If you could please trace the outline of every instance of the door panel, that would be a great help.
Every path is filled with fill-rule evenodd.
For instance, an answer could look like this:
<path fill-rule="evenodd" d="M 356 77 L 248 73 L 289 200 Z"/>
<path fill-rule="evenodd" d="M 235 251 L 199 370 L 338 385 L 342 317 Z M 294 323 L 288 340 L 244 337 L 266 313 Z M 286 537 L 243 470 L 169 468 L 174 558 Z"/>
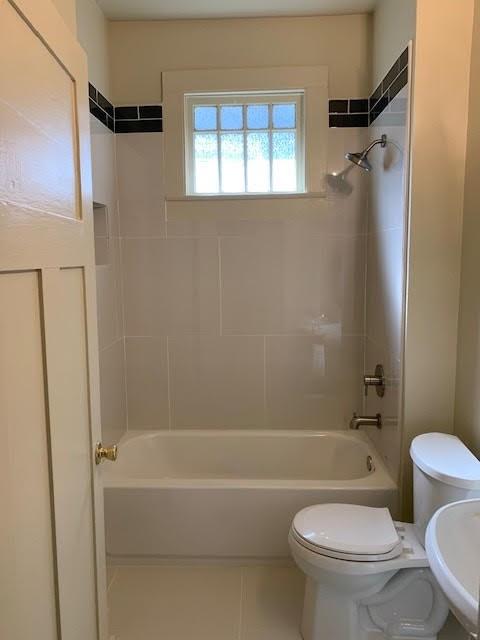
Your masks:
<path fill-rule="evenodd" d="M 53 490 L 55 513 L 61 515 L 56 522 L 56 539 L 61 627 L 62 637 L 77 640 L 95 638 L 97 624 L 96 607 L 95 551 L 91 452 L 93 448 L 90 435 L 90 423 L 84 275 L 82 268 L 44 269 L 42 281 L 45 322 L 45 337 L 52 457 Z"/>
<path fill-rule="evenodd" d="M 23 209 L 40 214 L 52 214 L 75 218 L 80 218 L 78 173 L 75 86 L 71 77 L 52 53 L 38 37 L 33 36 L 32 31 L 19 14 L 8 2 L 0 6 L 0 83 L 1 89 L 0 112 L 0 148 L 8 149 L 10 161 L 3 166 L 0 175 L 0 198 L 17 216 L 22 215 Z"/>
<path fill-rule="evenodd" d="M 0 455 L 0 513 L 8 515 L 6 529 L 0 520 L 0 638 L 11 640 L 104 640 L 106 636 L 106 591 L 102 485 L 93 457 L 93 443 L 100 439 L 99 385 L 87 68 L 85 54 L 49 0 L 0 0 L 0 309 L 0 431 L 4 442 Z"/>
<path fill-rule="evenodd" d="M 0 511 L 2 518 L 0 531 L 0 637 L 11 640 L 33 639 L 52 640 L 57 638 L 55 567 L 54 554 L 54 530 L 52 523 L 48 412 L 45 401 L 45 380 L 42 317 L 40 304 L 41 300 L 38 271 L 20 273 L 0 273 L 0 280 L 0 433 Z"/>

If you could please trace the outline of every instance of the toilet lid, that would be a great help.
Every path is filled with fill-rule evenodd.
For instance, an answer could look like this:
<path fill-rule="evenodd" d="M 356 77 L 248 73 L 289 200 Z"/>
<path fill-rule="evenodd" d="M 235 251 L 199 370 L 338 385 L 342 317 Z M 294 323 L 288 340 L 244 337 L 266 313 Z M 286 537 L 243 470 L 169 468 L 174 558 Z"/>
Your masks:
<path fill-rule="evenodd" d="M 293 528 L 298 535 L 312 545 L 337 552 L 349 554 L 374 555 L 388 554 L 397 547 L 401 549 L 401 542 L 388 509 L 344 504 L 323 504 L 308 507 L 300 511 L 295 517 L 293 523 Z"/>

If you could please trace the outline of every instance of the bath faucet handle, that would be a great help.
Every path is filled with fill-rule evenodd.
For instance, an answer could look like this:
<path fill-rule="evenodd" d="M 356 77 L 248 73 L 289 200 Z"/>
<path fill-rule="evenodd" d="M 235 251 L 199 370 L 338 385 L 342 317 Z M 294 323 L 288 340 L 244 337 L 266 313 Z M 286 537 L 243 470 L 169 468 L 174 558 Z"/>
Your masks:
<path fill-rule="evenodd" d="M 369 386 L 374 386 L 378 397 L 383 397 L 385 394 L 385 380 L 384 369 L 382 364 L 377 364 L 373 375 L 364 374 L 364 382 L 365 396 L 369 395 L 368 394 L 368 390 Z"/>

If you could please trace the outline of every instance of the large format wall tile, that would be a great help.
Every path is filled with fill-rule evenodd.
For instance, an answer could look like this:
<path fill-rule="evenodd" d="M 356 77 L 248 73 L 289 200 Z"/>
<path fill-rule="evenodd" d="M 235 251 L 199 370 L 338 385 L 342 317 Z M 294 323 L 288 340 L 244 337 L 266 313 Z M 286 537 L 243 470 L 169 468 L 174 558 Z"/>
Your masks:
<path fill-rule="evenodd" d="M 367 335 L 375 342 L 381 345 L 389 352 L 393 353 L 397 359 L 401 359 L 403 316 L 404 258 L 403 242 L 404 238 L 403 229 L 395 228 L 372 234 L 368 236 L 367 262 L 368 266 L 366 303 Z"/>
<path fill-rule="evenodd" d="M 107 443 L 118 441 L 126 429 L 125 374 L 123 340 L 123 328 L 119 240 L 118 203 L 116 184 L 115 136 L 92 116 L 91 123 L 92 181 L 94 202 L 103 205 L 105 214 L 100 231 L 105 249 L 104 255 L 105 263 L 96 268 L 97 290 L 97 316 L 100 354 L 99 352 L 100 375 L 102 439 Z M 96 209 L 94 215 L 100 211 Z"/>
<path fill-rule="evenodd" d="M 91 130 L 92 181 L 93 193 L 93 200 L 107 207 L 108 212 L 109 230 L 110 237 L 119 237 L 118 211 L 118 201 L 116 184 L 116 172 L 115 149 L 116 140 L 114 134 L 101 124 L 92 116 L 90 120 Z"/>
<path fill-rule="evenodd" d="M 314 236 L 292 228 L 287 235 L 281 232 L 238 238 L 221 238 L 221 263 L 223 332 L 227 334 L 290 334 L 315 333 L 325 325 L 337 325 L 341 333 L 363 334 L 364 258 L 364 237 L 356 238 L 340 236 Z"/>
<path fill-rule="evenodd" d="M 167 338 L 126 338 L 126 365 L 128 420 L 128 429 L 169 428 L 168 366 L 167 355 Z"/>
<path fill-rule="evenodd" d="M 328 142 L 329 148 L 327 162 L 327 174 L 325 180 L 325 185 L 330 206 L 336 217 L 337 233 L 356 235 L 367 233 L 367 218 L 366 214 L 368 189 L 370 184 L 371 176 L 360 170 L 344 158 L 346 153 L 359 151 L 366 146 L 368 139 L 368 129 L 348 128 L 329 128 L 328 135 Z"/>
<path fill-rule="evenodd" d="M 367 338 L 365 352 L 365 367 L 367 372 L 373 372 L 377 363 L 382 363 L 385 371 L 386 385 L 384 398 L 378 396 L 373 388 L 369 389 L 365 404 L 366 411 L 369 415 L 378 413 L 382 413 L 382 429 L 370 428 L 365 429 L 381 454 L 386 465 L 393 478 L 398 478 L 400 463 L 399 453 L 401 445 L 400 410 L 400 390 L 401 368 L 400 360 L 386 349 Z"/>
<path fill-rule="evenodd" d="M 103 348 L 107 346 L 120 338 L 120 318 L 118 312 L 116 280 L 115 268 L 111 265 L 103 265 L 96 268 L 97 309 L 99 347 Z"/>
<path fill-rule="evenodd" d="M 163 237 L 165 233 L 165 226 L 163 173 L 163 134 L 145 133 L 117 136 L 117 159 L 118 187 L 120 206 L 120 224 L 122 237 Z"/>
<path fill-rule="evenodd" d="M 122 239 L 123 282 L 126 336 L 148 336 L 175 335 L 187 333 L 218 333 L 219 317 L 219 303 L 218 248 L 217 239 Z"/>
<path fill-rule="evenodd" d="M 240 199 L 220 199 L 216 200 L 208 198 L 191 201 L 167 201 L 167 225 L 169 237 L 183 237 L 246 236 L 283 229 L 285 234 L 291 229 L 315 235 L 353 235 L 359 233 L 359 217 L 365 223 L 365 215 L 353 214 L 348 205 L 351 197 L 324 194 L 316 197 L 264 197 Z"/>
<path fill-rule="evenodd" d="M 101 405 L 102 427 L 102 435 L 106 442 L 116 442 L 121 436 L 126 428 L 126 409 L 124 363 L 124 345 L 123 340 L 119 340 L 106 348 L 100 351 L 100 385 Z"/>
<path fill-rule="evenodd" d="M 97 307 L 98 332 L 99 336 L 99 347 L 103 348 L 123 337 L 123 326 L 121 296 L 119 238 L 111 238 L 108 240 L 107 253 L 108 259 L 107 264 L 97 266 L 96 271 Z"/>
<path fill-rule="evenodd" d="M 172 398 L 172 428 L 262 428 L 264 413 L 264 340 L 260 337 L 227 337 L 187 336 L 182 338 L 170 339 L 171 390 Z"/>
<path fill-rule="evenodd" d="M 388 143 L 385 149 L 378 147 L 372 150 L 371 160 L 373 167 L 371 178 L 368 218 L 367 276 L 366 297 L 366 343 L 365 364 L 367 372 L 373 372 L 377 363 L 383 364 L 386 378 L 386 390 L 384 398 L 378 398 L 372 388 L 365 403 L 365 410 L 369 413 L 381 412 L 383 420 L 382 430 L 367 429 L 393 477 L 398 480 L 400 467 L 401 433 L 401 364 L 403 353 L 404 287 L 406 274 L 405 261 L 405 234 L 407 211 L 405 183 L 407 94 L 407 88 L 404 88 L 377 119 L 369 131 L 372 140 L 383 134 L 387 135 Z"/>
<path fill-rule="evenodd" d="M 363 362 L 363 337 L 342 337 L 337 325 L 333 325 L 317 336 L 286 336 L 266 337 L 266 384 L 267 426 L 277 428 L 338 429 L 346 427 L 348 420 L 354 412 L 361 408 L 361 381 Z"/>

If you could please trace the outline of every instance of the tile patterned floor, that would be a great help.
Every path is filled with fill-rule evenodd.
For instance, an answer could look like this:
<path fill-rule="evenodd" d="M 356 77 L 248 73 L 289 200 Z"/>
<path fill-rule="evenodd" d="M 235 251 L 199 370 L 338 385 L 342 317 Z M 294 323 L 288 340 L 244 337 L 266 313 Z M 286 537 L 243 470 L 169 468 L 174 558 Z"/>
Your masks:
<path fill-rule="evenodd" d="M 303 597 L 304 581 L 303 575 L 294 567 L 260 566 L 173 565 L 169 566 L 126 566 L 108 569 L 109 585 L 108 597 L 111 640 L 301 640 L 299 628 Z"/>

